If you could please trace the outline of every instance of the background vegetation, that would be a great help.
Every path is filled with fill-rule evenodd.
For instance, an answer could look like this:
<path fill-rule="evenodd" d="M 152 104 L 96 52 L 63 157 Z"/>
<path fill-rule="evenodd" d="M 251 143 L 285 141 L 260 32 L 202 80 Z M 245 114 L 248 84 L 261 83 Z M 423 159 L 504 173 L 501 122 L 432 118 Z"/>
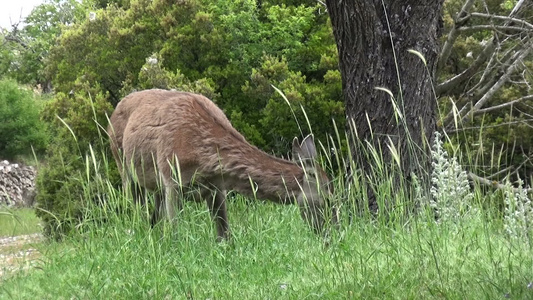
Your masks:
<path fill-rule="evenodd" d="M 440 127 L 452 136 L 462 152 L 471 154 L 470 161 L 467 165 L 469 171 L 494 180 L 501 180 L 507 176 L 526 178 L 529 183 L 533 173 L 532 148 L 533 120 L 532 57 L 533 7 L 530 3 L 522 1 L 446 1 L 444 9 L 444 33 L 442 40 L 443 48 L 438 62 L 439 72 L 435 91 L 439 99 L 441 119 Z"/>
<path fill-rule="evenodd" d="M 16 157 L 31 155 L 33 150 L 41 153 L 46 147 L 48 141 L 48 137 L 45 130 L 45 123 L 41 121 L 39 115 L 44 102 L 36 100 L 32 90 L 18 85 L 16 81 L 9 79 L 0 79 L 0 118 L 2 121 L 0 124 L 0 157 L 7 159 L 12 159 Z"/>
<path fill-rule="evenodd" d="M 15 236 L 25 234 L 38 233 L 43 229 L 39 225 L 39 218 L 35 215 L 35 211 L 31 208 L 26 208 L 12 209 L 2 208 L 0 211 L 0 237 L 11 236 Z"/>

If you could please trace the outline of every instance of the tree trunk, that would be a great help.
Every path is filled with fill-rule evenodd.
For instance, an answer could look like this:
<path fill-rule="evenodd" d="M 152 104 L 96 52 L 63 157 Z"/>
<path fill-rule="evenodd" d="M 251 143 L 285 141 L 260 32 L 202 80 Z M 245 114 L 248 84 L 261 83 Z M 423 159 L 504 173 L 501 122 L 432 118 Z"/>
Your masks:
<path fill-rule="evenodd" d="M 390 167 L 395 163 L 390 150 L 391 143 L 399 152 L 401 173 L 408 179 L 412 173 L 421 178 L 426 178 L 431 168 L 428 146 L 436 129 L 436 100 L 433 90 L 433 83 L 439 50 L 439 37 L 442 26 L 442 10 L 443 0 L 415 1 L 386 1 L 326 0 L 327 6 L 331 20 L 339 54 L 339 65 L 342 77 L 343 91 L 345 101 L 348 130 L 354 132 L 358 140 L 351 141 L 350 146 L 354 159 L 366 177 L 380 175 L 373 172 L 371 163 L 361 146 L 369 144 L 382 153 L 385 167 Z M 369 204 L 371 209 L 377 209 L 376 198 L 373 191 L 369 190 Z M 416 55 L 407 51 L 411 49 L 420 52 L 425 58 L 427 65 Z M 377 87 L 386 88 L 392 92 L 397 109 L 391 99 L 390 95 Z"/>

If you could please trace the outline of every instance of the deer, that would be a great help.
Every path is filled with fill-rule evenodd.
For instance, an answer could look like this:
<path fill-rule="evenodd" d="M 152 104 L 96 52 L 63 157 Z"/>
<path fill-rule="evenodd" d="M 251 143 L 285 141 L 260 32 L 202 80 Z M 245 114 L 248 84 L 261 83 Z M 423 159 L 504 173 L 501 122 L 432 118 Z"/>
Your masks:
<path fill-rule="evenodd" d="M 266 153 L 251 144 L 232 125 L 222 110 L 212 101 L 202 95 L 172 90 L 151 89 L 131 93 L 120 100 L 110 118 L 107 132 L 110 138 L 111 151 L 120 171 L 124 188 L 134 183 L 144 191 L 154 192 L 154 208 L 151 218 L 152 226 L 165 217 L 172 221 L 183 207 L 184 193 L 195 193 L 194 201 L 205 200 L 216 228 L 217 241 L 227 240 L 230 236 L 226 198 L 227 191 L 235 191 L 247 197 L 268 200 L 281 204 L 298 204 L 302 219 L 317 233 L 321 232 L 328 221 L 336 224 L 336 213 L 327 213 L 332 190 L 331 183 L 326 173 L 316 162 L 317 156 L 313 135 L 308 135 L 300 142 L 296 136 L 292 144 L 292 160 L 282 159 Z"/>

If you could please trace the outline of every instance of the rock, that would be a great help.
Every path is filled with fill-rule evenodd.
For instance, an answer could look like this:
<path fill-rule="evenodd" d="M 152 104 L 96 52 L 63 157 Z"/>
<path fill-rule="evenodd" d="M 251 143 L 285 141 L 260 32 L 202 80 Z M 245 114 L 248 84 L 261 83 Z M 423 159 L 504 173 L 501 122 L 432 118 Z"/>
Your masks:
<path fill-rule="evenodd" d="M 28 207 L 34 205 L 36 193 L 35 186 L 36 170 L 31 166 L 24 166 L 17 164 L 11 164 L 6 160 L 0 161 L 0 206 L 4 205 L 11 206 L 16 206 L 20 207 L 24 206 Z"/>

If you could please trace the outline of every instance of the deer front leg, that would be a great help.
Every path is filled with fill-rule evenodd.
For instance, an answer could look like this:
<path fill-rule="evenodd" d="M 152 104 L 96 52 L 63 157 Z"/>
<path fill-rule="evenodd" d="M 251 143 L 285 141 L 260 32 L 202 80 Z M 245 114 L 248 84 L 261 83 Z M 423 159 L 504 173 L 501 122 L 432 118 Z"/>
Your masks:
<path fill-rule="evenodd" d="M 183 208 L 182 201 L 182 195 L 178 195 L 177 192 L 173 186 L 166 185 L 165 190 L 165 210 L 167 219 L 170 221 L 174 220 L 176 216 L 176 212 L 181 212 Z"/>
<path fill-rule="evenodd" d="M 211 190 L 207 190 L 202 191 L 202 196 L 206 201 L 216 227 L 217 233 L 217 241 L 227 240 L 229 237 L 229 224 L 227 216 L 226 203 L 226 199 L 224 191 Z"/>
<path fill-rule="evenodd" d="M 172 187 L 166 186 L 164 194 L 161 192 L 155 192 L 154 197 L 155 203 L 154 210 L 151 217 L 151 225 L 154 226 L 159 221 L 166 216 L 166 218 L 170 221 L 174 220 L 176 216 L 176 211 L 182 211 L 183 208 L 181 200 L 178 196 L 176 190 Z"/>
<path fill-rule="evenodd" d="M 126 187 L 129 185 L 133 200 L 135 205 L 145 206 L 146 200 L 145 202 L 146 193 L 144 188 L 140 186 L 140 184 L 131 179 L 128 179 L 126 183 L 122 185 Z"/>

